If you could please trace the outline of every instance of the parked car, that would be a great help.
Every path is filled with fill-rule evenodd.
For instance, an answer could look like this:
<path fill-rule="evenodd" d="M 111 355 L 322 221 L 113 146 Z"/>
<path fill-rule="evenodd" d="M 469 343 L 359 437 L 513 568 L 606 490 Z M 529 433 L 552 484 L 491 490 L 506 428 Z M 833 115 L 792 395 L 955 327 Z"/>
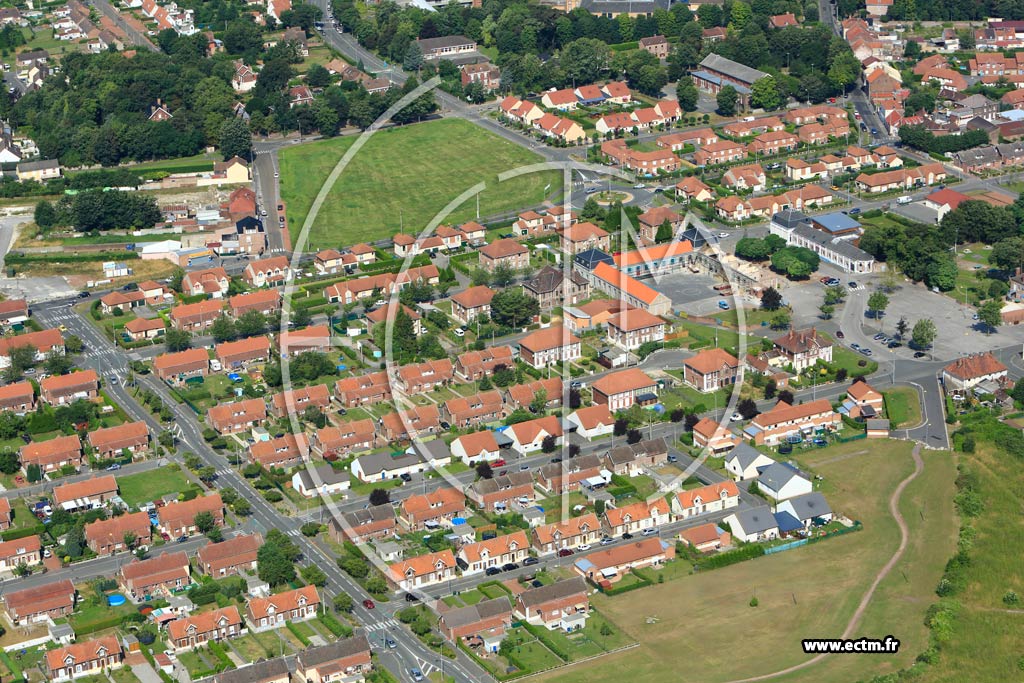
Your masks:
<path fill-rule="evenodd" d="M 416 602 L 420 601 L 418 597 L 411 593 L 406 593 L 405 596 L 405 601 L 408 602 Z"/>
<path fill-rule="evenodd" d="M 458 337 L 464 337 L 465 333 L 465 331 L 460 328 L 454 328 L 453 333 Z"/>
<path fill-rule="evenodd" d="M 502 566 L 502 570 L 507 572 L 516 570 L 520 568 L 520 565 L 516 563 L 507 563 Z"/>
<path fill-rule="evenodd" d="M 843 334 L 842 330 L 837 330 L 836 333 L 836 337 L 840 339 L 844 339 L 845 337 L 844 332 Z"/>
<path fill-rule="evenodd" d="M 916 359 L 925 357 L 925 353 L 921 351 L 916 351 L 912 356 Z"/>
<path fill-rule="evenodd" d="M 587 544 L 583 544 L 579 546 L 578 545 L 577 550 L 583 552 L 587 551 L 591 549 L 591 545 Z"/>
<path fill-rule="evenodd" d="M 488 567 L 485 571 L 486 576 L 494 576 L 500 574 L 502 570 L 497 567 Z"/>
<path fill-rule="evenodd" d="M 408 473 L 403 473 L 399 476 L 402 481 L 407 483 L 412 481 L 412 476 Z"/>
<path fill-rule="evenodd" d="M 651 528 L 647 528 L 642 531 L 642 536 L 650 536 L 658 534 L 659 530 L 655 527 Z"/>
<path fill-rule="evenodd" d="M 873 354 L 872 353 L 871 349 L 867 348 L 861 348 L 859 352 L 866 356 L 870 356 Z"/>
<path fill-rule="evenodd" d="M 371 599 L 366 599 L 362 601 L 363 606 L 367 609 L 373 609 L 375 608 L 375 604 Z"/>
<path fill-rule="evenodd" d="M 527 557 L 522 562 L 523 566 L 531 566 L 535 565 L 539 563 L 539 559 L 534 557 Z"/>
<path fill-rule="evenodd" d="M 614 543 L 614 539 L 613 539 L 609 537 L 605 537 L 600 540 L 599 544 L 603 546 L 605 545 L 609 545 L 613 543 Z"/>
<path fill-rule="evenodd" d="M 574 550 L 566 548 L 564 548 L 558 551 L 558 557 L 566 557 L 571 556 L 575 554 Z"/>
<path fill-rule="evenodd" d="M 492 467 L 501 467 L 506 465 L 507 464 L 505 460 L 500 458 L 492 463 Z"/>

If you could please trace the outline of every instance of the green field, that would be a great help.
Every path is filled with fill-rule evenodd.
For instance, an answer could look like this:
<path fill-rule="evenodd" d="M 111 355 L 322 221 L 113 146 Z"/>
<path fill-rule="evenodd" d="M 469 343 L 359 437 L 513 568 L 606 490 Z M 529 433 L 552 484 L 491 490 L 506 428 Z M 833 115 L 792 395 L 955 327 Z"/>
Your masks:
<path fill-rule="evenodd" d="M 134 507 L 160 498 L 167 494 L 183 492 L 194 487 L 177 465 L 151 471 L 145 472 L 118 478 L 118 485 L 122 499 L 130 505 Z"/>
<path fill-rule="evenodd" d="M 914 388 L 906 387 L 895 387 L 883 392 L 887 416 L 895 427 L 911 428 L 921 423 L 921 413 L 919 396 Z"/>
<path fill-rule="evenodd" d="M 610 597 L 594 595 L 591 603 L 628 637 L 641 643 L 639 647 L 545 675 L 541 680 L 563 683 L 609 683 L 622 680 L 623 671 L 634 681 L 684 680 L 711 683 L 770 674 L 805 660 L 800 641 L 806 637 L 839 637 L 874 577 L 898 547 L 900 532 L 887 507 L 896 485 L 913 471 L 910 442 L 873 441 L 868 449 L 862 440 L 798 455 L 800 465 L 824 478 L 819 487 L 834 510 L 864 523 L 864 530 L 806 547 Z M 954 546 L 955 526 L 952 503 L 954 463 L 948 452 L 924 451 L 925 470 L 905 488 L 899 505 L 909 529 L 909 543 L 901 559 L 879 586 L 854 634 L 879 638 L 891 633 L 902 642 L 897 656 L 835 657 L 793 674 L 772 679 L 782 681 L 850 683 L 907 667 L 926 646 L 928 633 L 923 623 L 924 613 L 935 600 L 934 589 Z M 760 602 L 756 608 L 748 606 L 754 595 Z M 694 621 L 697 615 L 704 615 L 698 628 Z"/>
<path fill-rule="evenodd" d="M 535 173 L 498 184 L 498 173 L 542 161 L 538 155 L 460 119 L 447 119 L 377 132 L 354 157 L 338 179 L 311 229 L 306 250 L 343 246 L 389 237 L 399 232 L 400 224 L 406 232 L 419 232 L 454 198 L 480 181 L 488 186 L 479 196 L 481 217 L 537 205 L 558 187 L 558 172 Z M 281 195 L 286 203 L 293 245 L 297 239 L 313 202 L 328 174 L 358 138 L 349 136 L 280 150 Z M 475 218 L 475 198 L 442 219 L 446 223 L 458 223 Z M 551 187 L 546 194 L 543 187 L 550 183 Z"/>

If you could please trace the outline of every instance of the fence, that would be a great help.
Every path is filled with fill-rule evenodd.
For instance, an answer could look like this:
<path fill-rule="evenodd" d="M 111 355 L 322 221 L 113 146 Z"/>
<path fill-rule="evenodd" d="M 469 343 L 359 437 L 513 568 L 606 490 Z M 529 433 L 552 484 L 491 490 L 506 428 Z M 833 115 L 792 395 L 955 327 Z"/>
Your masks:
<path fill-rule="evenodd" d="M 799 539 L 778 546 L 765 547 L 764 554 L 769 555 L 816 543 L 826 539 L 862 530 L 863 526 L 861 522 L 855 521 L 853 526 L 837 529 L 822 535 Z"/>

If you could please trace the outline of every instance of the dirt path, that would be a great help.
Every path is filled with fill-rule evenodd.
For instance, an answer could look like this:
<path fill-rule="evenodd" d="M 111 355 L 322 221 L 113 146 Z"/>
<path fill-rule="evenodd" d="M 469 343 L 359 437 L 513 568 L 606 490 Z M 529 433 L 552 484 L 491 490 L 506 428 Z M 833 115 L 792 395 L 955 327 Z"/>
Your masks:
<path fill-rule="evenodd" d="M 922 446 L 918 443 L 914 447 L 912 452 L 915 468 L 897 487 L 892 494 L 889 501 L 889 509 L 900 530 L 901 538 L 899 546 L 891 557 L 877 573 L 871 585 L 862 598 L 857 608 L 851 617 L 841 637 L 847 640 L 858 626 L 878 587 L 895 566 L 905 551 L 909 538 L 909 532 L 903 516 L 899 509 L 900 498 L 905 489 L 923 470 L 924 463 L 920 455 Z M 729 683 L 750 683 L 767 680 L 786 675 L 811 667 L 827 658 L 830 654 L 820 654 L 810 659 L 785 669 L 762 675 L 732 681 Z"/>

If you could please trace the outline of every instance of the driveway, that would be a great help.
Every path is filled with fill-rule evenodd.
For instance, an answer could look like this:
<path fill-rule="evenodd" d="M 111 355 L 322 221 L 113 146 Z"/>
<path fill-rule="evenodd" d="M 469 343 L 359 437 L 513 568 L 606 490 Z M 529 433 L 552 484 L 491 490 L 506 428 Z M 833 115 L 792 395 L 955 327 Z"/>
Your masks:
<path fill-rule="evenodd" d="M 162 680 L 156 670 L 147 662 L 133 665 L 131 668 L 132 672 L 138 679 L 142 683 L 162 683 Z"/>

